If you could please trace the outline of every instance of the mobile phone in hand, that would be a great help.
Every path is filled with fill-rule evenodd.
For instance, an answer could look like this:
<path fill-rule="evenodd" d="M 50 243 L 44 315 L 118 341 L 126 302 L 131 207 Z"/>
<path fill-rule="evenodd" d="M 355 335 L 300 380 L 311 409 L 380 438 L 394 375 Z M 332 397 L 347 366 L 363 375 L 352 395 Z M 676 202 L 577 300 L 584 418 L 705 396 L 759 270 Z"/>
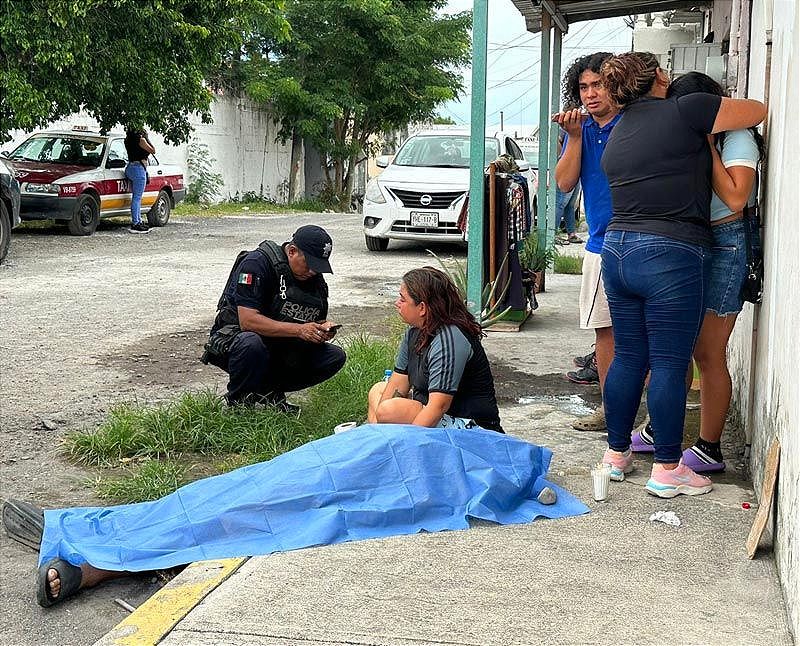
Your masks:
<path fill-rule="evenodd" d="M 328 333 L 333 333 L 339 330 L 342 326 L 342 324 L 335 324 L 326 329 Z"/>

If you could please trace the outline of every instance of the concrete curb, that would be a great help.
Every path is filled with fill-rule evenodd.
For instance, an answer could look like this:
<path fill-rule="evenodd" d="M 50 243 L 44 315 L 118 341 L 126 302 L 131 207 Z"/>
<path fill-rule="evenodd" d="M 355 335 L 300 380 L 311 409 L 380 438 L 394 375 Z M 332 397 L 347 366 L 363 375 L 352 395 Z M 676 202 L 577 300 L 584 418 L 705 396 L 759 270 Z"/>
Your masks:
<path fill-rule="evenodd" d="M 204 561 L 191 564 L 179 575 L 140 606 L 129 616 L 93 645 L 95 646 L 155 646 L 195 607 L 211 592 L 229 577 L 246 562 L 248 557 L 228 559 Z"/>

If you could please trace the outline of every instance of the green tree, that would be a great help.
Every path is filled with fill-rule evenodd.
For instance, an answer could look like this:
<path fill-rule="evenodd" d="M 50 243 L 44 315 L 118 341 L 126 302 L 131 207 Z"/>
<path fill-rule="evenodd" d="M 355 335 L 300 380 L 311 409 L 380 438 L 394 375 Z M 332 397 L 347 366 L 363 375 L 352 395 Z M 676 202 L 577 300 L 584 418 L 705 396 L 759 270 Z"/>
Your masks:
<path fill-rule="evenodd" d="M 286 0 L 286 16 L 291 28 L 291 39 L 273 45 L 272 58 L 253 61 L 249 68 L 247 90 L 255 100 L 271 105 L 281 123 L 281 136 L 285 139 L 298 135 L 309 139 L 331 163 L 323 164 L 328 191 L 337 198 L 341 208 L 349 207 L 354 165 L 365 154 L 372 134 L 396 129 L 414 121 L 431 119 L 436 107 L 457 95 L 463 85 L 458 68 L 467 63 L 470 41 L 471 14 L 442 15 L 446 0 Z"/>
<path fill-rule="evenodd" d="M 226 70 L 234 69 L 244 50 L 247 57 L 267 38 L 274 43 L 287 36 L 289 28 L 283 16 L 284 0 L 0 0 L 0 49 L 4 61 L 0 67 L 0 141 L 7 140 L 10 129 L 34 129 L 84 108 L 106 131 L 116 124 L 148 126 L 164 135 L 171 142 L 187 141 L 190 130 L 188 115 L 197 111 L 207 123 L 214 82 Z"/>
<path fill-rule="evenodd" d="M 432 123 L 435 125 L 455 125 L 456 123 L 451 117 L 439 115 L 438 114 L 433 118 Z"/>

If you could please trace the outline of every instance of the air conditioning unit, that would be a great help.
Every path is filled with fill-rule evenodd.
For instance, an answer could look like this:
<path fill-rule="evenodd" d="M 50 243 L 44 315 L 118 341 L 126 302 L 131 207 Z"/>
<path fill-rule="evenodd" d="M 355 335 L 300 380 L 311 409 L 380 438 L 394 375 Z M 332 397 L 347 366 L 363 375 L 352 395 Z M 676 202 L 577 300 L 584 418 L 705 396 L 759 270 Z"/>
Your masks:
<path fill-rule="evenodd" d="M 711 77 L 725 87 L 727 62 L 727 54 L 722 54 L 722 43 L 701 43 L 689 44 L 675 44 L 670 46 L 670 69 L 672 77 L 677 77 L 692 71 L 702 72 Z"/>

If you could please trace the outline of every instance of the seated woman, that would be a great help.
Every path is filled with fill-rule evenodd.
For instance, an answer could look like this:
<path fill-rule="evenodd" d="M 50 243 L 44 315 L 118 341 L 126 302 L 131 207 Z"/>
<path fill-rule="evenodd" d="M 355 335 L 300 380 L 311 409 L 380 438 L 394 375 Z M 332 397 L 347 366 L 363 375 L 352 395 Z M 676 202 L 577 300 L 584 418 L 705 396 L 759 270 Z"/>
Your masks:
<path fill-rule="evenodd" d="M 477 426 L 502 432 L 490 366 L 480 340 L 483 334 L 481 328 L 467 309 L 456 287 L 445 273 L 432 267 L 425 267 L 407 272 L 402 279 L 399 296 L 395 304 L 400 316 L 409 327 L 400 345 L 393 373 L 388 381 L 375 384 L 369 392 L 368 422 L 410 424 L 429 427 L 466 428 Z"/>

